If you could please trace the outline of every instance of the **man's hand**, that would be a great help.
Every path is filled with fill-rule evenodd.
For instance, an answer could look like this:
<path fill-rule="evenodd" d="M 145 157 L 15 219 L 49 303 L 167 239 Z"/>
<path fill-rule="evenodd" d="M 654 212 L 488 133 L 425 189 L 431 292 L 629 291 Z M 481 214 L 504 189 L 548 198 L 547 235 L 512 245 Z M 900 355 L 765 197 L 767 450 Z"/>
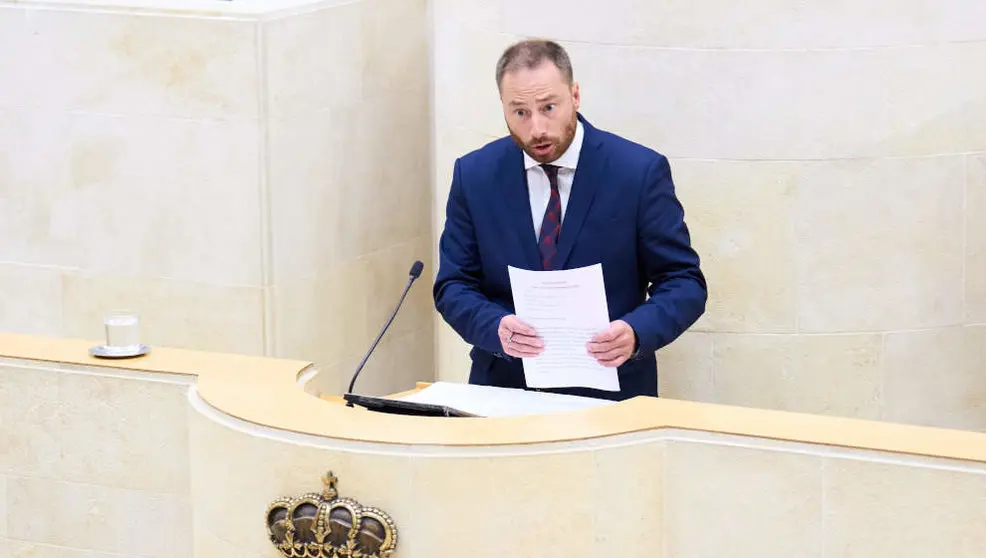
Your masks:
<path fill-rule="evenodd" d="M 627 361 L 634 351 L 636 340 L 635 332 L 627 322 L 618 320 L 611 323 L 606 330 L 595 335 L 587 345 L 588 353 L 601 364 L 608 367 L 618 367 Z"/>
<path fill-rule="evenodd" d="M 508 355 L 521 358 L 527 358 L 539 356 L 543 350 L 543 341 L 537 336 L 537 332 L 530 326 L 522 322 L 514 315 L 507 315 L 502 318 L 499 324 L 498 333 L 504 352 Z"/>

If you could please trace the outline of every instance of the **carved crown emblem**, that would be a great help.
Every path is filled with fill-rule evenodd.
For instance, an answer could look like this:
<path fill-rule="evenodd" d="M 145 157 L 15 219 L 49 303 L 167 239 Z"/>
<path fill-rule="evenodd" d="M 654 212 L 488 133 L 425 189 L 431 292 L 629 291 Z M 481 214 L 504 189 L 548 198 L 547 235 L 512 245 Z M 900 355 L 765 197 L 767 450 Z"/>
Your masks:
<path fill-rule="evenodd" d="M 381 510 L 363 505 L 352 499 L 338 497 L 337 486 L 338 480 L 330 470 L 323 478 L 323 493 L 308 493 L 295 498 L 287 497 L 279 498 L 269 505 L 266 514 L 266 525 L 269 538 L 282 556 L 294 558 L 387 558 L 391 557 L 397 544 L 398 531 L 391 517 Z"/>

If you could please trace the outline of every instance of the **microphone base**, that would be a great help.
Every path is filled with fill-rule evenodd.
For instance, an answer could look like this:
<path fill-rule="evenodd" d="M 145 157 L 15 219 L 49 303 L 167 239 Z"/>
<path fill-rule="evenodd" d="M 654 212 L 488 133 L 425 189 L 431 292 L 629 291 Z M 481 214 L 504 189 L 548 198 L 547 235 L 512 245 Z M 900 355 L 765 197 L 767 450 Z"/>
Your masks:
<path fill-rule="evenodd" d="M 357 405 L 368 410 L 381 413 L 414 416 L 443 417 L 476 417 L 477 415 L 470 414 L 447 406 L 421 403 L 371 396 L 347 393 L 342 396 L 347 402 L 347 406 Z"/>

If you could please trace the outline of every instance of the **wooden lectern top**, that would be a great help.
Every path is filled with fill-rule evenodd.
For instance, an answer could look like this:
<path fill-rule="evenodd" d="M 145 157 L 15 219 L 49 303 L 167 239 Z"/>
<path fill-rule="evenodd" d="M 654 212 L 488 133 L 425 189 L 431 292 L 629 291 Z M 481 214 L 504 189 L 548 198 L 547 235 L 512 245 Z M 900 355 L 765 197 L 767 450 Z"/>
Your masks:
<path fill-rule="evenodd" d="M 147 356 L 119 361 L 96 359 L 87 354 L 94 342 L 0 333 L 0 356 L 12 358 L 73 364 L 77 365 L 197 376 L 196 390 L 203 400 L 219 411 L 257 425 L 322 437 L 385 444 L 417 444 L 451 446 L 475 446 L 537 444 L 583 440 L 658 429 L 690 430 L 935 457 L 982 462 L 986 461 L 986 434 L 891 423 L 645 397 L 639 397 L 611 405 L 570 412 L 501 418 L 462 418 L 416 417 L 367 412 L 307 394 L 297 379 L 312 367 L 309 362 L 155 347 Z"/>

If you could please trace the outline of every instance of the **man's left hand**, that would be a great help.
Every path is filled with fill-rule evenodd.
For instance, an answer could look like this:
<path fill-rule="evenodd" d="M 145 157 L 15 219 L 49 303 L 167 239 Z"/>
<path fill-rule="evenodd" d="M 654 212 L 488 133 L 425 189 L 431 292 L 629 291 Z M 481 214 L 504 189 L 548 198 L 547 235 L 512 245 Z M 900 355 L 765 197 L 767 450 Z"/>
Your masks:
<path fill-rule="evenodd" d="M 601 364 L 608 367 L 618 367 L 627 361 L 633 353 L 636 342 L 636 336 L 634 331 L 628 323 L 622 320 L 618 320 L 611 323 L 606 330 L 595 335 L 587 345 L 588 353 Z"/>

